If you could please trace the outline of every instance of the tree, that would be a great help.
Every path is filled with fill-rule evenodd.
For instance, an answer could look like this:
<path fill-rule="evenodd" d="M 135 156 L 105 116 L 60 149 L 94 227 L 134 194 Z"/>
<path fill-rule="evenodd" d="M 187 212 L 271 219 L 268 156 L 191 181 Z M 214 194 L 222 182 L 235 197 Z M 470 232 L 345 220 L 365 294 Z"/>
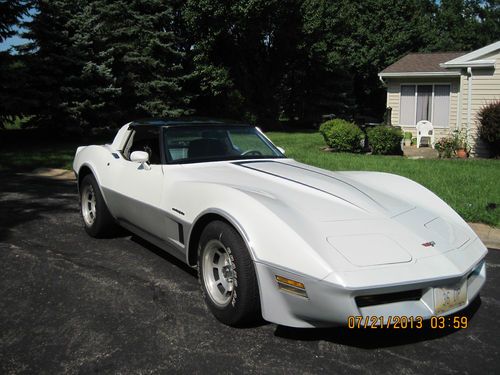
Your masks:
<path fill-rule="evenodd" d="M 97 126 L 118 125 L 137 117 L 166 117 L 189 113 L 189 98 L 182 94 L 184 74 L 181 63 L 182 53 L 175 47 L 176 37 L 173 32 L 173 13 L 169 3 L 159 0 L 112 1 L 94 0 L 75 2 L 67 0 L 37 0 L 35 14 L 32 20 L 26 23 L 26 37 L 33 41 L 19 49 L 28 62 L 32 81 L 26 91 L 31 101 L 30 113 L 36 115 L 38 123 L 53 126 Z"/>
<path fill-rule="evenodd" d="M 336 12 L 341 15 L 341 21 L 344 26 L 344 31 L 338 34 L 338 40 L 334 42 L 336 52 L 345 57 L 346 65 L 354 78 L 354 96 L 357 103 L 357 115 L 366 115 L 381 119 L 385 105 L 385 89 L 377 77 L 379 72 L 409 52 L 424 51 L 429 43 L 429 37 L 434 31 L 432 15 L 435 10 L 433 2 L 429 0 L 409 0 L 405 1 L 391 0 L 368 0 L 361 2 L 354 2 L 343 0 L 337 6 L 332 6 L 330 13 Z"/>
<path fill-rule="evenodd" d="M 16 58 L 12 57 L 8 51 L 2 51 L 0 54 L 0 128 L 4 127 L 3 123 L 6 117 L 11 116 L 16 105 L 12 105 L 14 97 L 14 90 L 12 78 L 17 75 L 18 70 L 21 68 L 22 64 L 19 63 Z M 27 13 L 28 7 L 28 1 L 22 0 L 0 0 L 0 42 L 4 42 L 6 38 L 13 36 L 16 32 L 15 27 L 19 22 L 20 18 Z"/>
<path fill-rule="evenodd" d="M 496 41 L 500 38 L 500 6 L 497 0 L 442 0 L 437 6 L 434 37 L 430 47 L 434 50 L 447 51 L 467 51 L 479 48 Z"/>
<path fill-rule="evenodd" d="M 25 0 L 0 0 L 0 42 L 2 42 L 7 38 L 14 35 L 16 32 L 14 28 L 18 23 L 20 18 L 28 12 L 29 6 L 29 1 Z"/>
<path fill-rule="evenodd" d="M 103 67 L 113 75 L 115 84 L 120 90 L 116 103 L 122 114 L 115 119 L 122 122 L 134 117 L 162 117 L 177 116 L 191 112 L 189 108 L 189 98 L 182 93 L 185 76 L 182 64 L 183 53 L 177 49 L 177 37 L 174 33 L 174 17 L 172 5 L 162 0 L 108 1 L 93 1 L 90 12 L 95 17 L 88 25 L 99 25 L 92 30 L 92 59 L 90 63 Z"/>
<path fill-rule="evenodd" d="M 221 0 L 213 1 L 206 0 L 198 1 L 193 0 L 188 2 L 184 12 L 185 19 L 193 41 L 191 53 L 194 64 L 194 70 L 199 83 L 200 95 L 197 104 L 202 114 L 245 117 L 249 120 L 266 126 L 275 123 L 279 116 L 281 92 L 283 88 L 283 81 L 290 65 L 295 59 L 296 51 L 301 32 L 300 2 L 296 0 L 281 1 L 277 0 L 236 1 L 229 3 Z"/>

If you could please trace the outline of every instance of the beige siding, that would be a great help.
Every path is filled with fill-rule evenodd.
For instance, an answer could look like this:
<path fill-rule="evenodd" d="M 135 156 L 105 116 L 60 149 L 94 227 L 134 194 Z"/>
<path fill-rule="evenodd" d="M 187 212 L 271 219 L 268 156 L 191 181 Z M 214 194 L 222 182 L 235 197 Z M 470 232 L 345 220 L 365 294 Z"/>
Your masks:
<path fill-rule="evenodd" d="M 495 68 L 473 68 L 472 73 L 472 89 L 470 135 L 474 146 L 472 152 L 480 156 L 486 155 L 487 151 L 485 146 L 478 137 L 477 133 L 479 122 L 477 116 L 480 109 L 487 104 L 496 101 L 500 100 L 500 53 L 499 51 L 480 58 L 485 59 L 496 59 Z M 461 124 L 463 128 L 467 128 L 468 92 L 468 81 L 465 68 L 461 80 L 462 101 L 461 110 Z"/>
<path fill-rule="evenodd" d="M 393 125 L 400 126 L 406 131 L 411 131 L 415 137 L 416 133 L 415 125 L 400 124 L 400 86 L 403 84 L 451 84 L 450 97 L 450 107 L 448 128 L 436 128 L 436 140 L 447 135 L 452 131 L 456 129 L 458 121 L 457 117 L 459 102 L 459 95 L 460 81 L 459 77 L 442 77 L 414 78 L 386 78 L 387 88 L 387 106 L 392 108 L 392 112 L 391 121 Z"/>

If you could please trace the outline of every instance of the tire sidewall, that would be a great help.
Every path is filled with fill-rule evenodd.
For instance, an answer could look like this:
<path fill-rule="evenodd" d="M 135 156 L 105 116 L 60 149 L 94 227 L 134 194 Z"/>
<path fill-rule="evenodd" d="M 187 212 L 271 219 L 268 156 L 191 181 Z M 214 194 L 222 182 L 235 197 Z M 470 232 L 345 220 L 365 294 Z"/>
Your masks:
<path fill-rule="evenodd" d="M 260 311 L 260 300 L 256 304 L 255 297 L 256 292 L 258 297 L 258 290 L 253 262 L 244 242 L 234 228 L 222 221 L 215 221 L 207 225 L 203 231 L 200 238 L 198 249 L 198 277 L 204 299 L 207 305 L 215 317 L 220 321 L 228 325 L 237 326 L 243 324 L 248 321 L 252 320 L 252 314 L 257 315 Z M 215 304 L 212 300 L 208 292 L 204 283 L 203 266 L 202 268 L 204 250 L 207 244 L 211 239 L 217 239 L 223 244 L 227 251 L 234 266 L 233 270 L 235 279 L 233 295 L 229 304 L 222 306 Z M 259 309 L 255 308 L 259 305 Z"/>
<path fill-rule="evenodd" d="M 80 188 L 80 212 L 85 230 L 90 235 L 94 237 L 98 237 L 101 233 L 103 229 L 104 225 L 103 221 L 105 213 L 104 210 L 106 209 L 104 200 L 100 191 L 98 183 L 93 175 L 89 174 L 83 178 Z M 86 185 L 91 185 L 96 199 L 96 216 L 94 222 L 89 227 L 83 218 L 82 193 Z"/>

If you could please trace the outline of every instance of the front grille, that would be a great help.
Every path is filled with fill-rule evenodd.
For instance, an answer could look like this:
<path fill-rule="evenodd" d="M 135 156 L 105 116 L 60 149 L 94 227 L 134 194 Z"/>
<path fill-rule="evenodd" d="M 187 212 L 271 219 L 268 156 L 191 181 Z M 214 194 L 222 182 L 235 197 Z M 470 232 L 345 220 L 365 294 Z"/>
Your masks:
<path fill-rule="evenodd" d="M 406 291 L 401 292 L 381 294 L 376 295 L 358 296 L 354 298 L 358 307 L 363 307 L 377 305 L 399 302 L 406 301 L 416 301 L 421 299 L 422 295 L 422 289 Z"/>

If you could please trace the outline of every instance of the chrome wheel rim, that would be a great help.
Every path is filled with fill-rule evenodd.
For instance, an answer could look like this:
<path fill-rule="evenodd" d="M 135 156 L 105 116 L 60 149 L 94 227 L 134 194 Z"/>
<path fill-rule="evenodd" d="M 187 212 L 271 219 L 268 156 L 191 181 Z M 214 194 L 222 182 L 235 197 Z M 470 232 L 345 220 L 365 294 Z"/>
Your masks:
<path fill-rule="evenodd" d="M 203 254 L 202 264 L 203 278 L 204 285 L 211 300 L 217 305 L 221 307 L 227 306 L 231 302 L 236 284 L 235 267 L 227 248 L 218 240 L 210 240 L 206 245 Z"/>
<path fill-rule="evenodd" d="M 81 200 L 82 215 L 85 223 L 88 227 L 92 226 L 96 218 L 96 199 L 94 191 L 92 185 L 87 185 L 83 188 Z"/>

